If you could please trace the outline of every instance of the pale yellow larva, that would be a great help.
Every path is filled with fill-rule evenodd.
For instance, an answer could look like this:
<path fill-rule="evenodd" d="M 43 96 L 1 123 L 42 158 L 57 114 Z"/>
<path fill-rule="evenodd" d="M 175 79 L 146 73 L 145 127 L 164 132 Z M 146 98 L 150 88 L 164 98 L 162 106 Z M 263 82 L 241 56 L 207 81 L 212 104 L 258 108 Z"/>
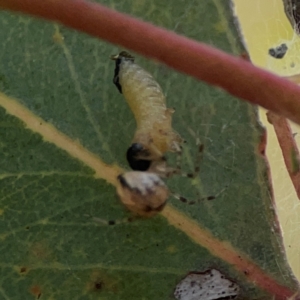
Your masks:
<path fill-rule="evenodd" d="M 139 66 L 134 61 L 134 57 L 124 51 L 119 54 L 112 57 L 116 62 L 114 82 L 118 89 L 124 96 L 134 115 L 137 124 L 137 128 L 131 146 L 127 152 L 127 159 L 132 169 L 140 171 L 156 171 L 165 164 L 164 154 L 167 152 L 181 152 L 181 147 L 182 139 L 178 133 L 172 129 L 172 116 L 174 110 L 166 107 L 166 100 L 164 95 L 160 86 L 149 73 Z"/>

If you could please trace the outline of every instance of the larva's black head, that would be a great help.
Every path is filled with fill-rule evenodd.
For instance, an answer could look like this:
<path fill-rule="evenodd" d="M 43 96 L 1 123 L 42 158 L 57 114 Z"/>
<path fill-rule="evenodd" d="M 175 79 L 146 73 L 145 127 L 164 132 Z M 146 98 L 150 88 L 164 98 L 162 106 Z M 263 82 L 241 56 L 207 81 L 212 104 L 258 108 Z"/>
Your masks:
<path fill-rule="evenodd" d="M 134 143 L 128 148 L 126 156 L 129 164 L 132 169 L 138 171 L 147 171 L 150 167 L 152 160 L 142 159 L 138 157 L 145 157 L 149 156 L 149 152 L 143 148 L 145 147 L 138 143 Z"/>
<path fill-rule="evenodd" d="M 120 93 L 122 93 L 122 87 L 119 81 L 119 77 L 120 65 L 123 59 L 124 60 L 128 60 L 134 62 L 134 57 L 125 51 L 123 51 L 116 55 L 112 56 L 111 55 L 111 59 L 116 61 L 113 81 Z"/>

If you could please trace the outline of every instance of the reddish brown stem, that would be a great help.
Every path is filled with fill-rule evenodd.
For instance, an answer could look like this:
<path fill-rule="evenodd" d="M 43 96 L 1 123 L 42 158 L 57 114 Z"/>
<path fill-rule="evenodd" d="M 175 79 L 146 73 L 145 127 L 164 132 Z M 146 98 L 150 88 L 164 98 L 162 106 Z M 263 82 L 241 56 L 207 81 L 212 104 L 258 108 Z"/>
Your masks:
<path fill-rule="evenodd" d="M 214 48 L 149 24 L 109 9 L 101 5 L 81 0 L 0 0 L 0 8 L 27 13 L 42 18 L 59 22 L 65 25 L 101 38 L 112 43 L 118 44 L 147 56 L 157 59 L 171 67 L 206 82 L 223 88 L 233 95 L 259 105 L 284 116 L 300 124 L 300 89 L 294 84 L 256 67 L 242 59 L 234 57 Z"/>
<path fill-rule="evenodd" d="M 287 120 L 283 117 L 277 115 L 271 112 L 267 113 L 268 120 L 274 127 L 279 144 L 282 151 L 283 156 L 286 167 L 295 189 L 299 200 L 300 198 L 300 180 L 299 157 L 299 151 L 295 141 L 289 124 Z"/>

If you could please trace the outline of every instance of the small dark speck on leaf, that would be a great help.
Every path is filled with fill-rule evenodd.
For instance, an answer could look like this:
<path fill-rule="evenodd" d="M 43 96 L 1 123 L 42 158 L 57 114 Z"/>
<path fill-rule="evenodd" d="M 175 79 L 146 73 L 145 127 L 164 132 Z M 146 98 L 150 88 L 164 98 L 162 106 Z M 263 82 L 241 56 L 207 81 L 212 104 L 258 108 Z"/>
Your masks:
<path fill-rule="evenodd" d="M 285 55 L 288 49 L 287 45 L 283 43 L 283 44 L 280 45 L 274 48 L 270 48 L 268 52 L 270 56 L 271 56 L 277 59 L 282 59 Z"/>
<path fill-rule="evenodd" d="M 118 281 L 112 277 L 107 275 L 105 272 L 101 272 L 96 270 L 97 271 L 92 272 L 90 280 L 86 283 L 86 287 L 89 292 L 96 293 L 102 293 L 105 291 L 116 293 L 118 292 Z"/>
<path fill-rule="evenodd" d="M 20 268 L 20 273 L 22 274 L 26 273 L 28 269 L 26 268 L 28 267 L 23 267 L 25 266 L 21 267 Z"/>
<path fill-rule="evenodd" d="M 97 290 L 101 290 L 103 287 L 103 283 L 100 281 L 96 281 L 94 284 L 94 289 Z"/>

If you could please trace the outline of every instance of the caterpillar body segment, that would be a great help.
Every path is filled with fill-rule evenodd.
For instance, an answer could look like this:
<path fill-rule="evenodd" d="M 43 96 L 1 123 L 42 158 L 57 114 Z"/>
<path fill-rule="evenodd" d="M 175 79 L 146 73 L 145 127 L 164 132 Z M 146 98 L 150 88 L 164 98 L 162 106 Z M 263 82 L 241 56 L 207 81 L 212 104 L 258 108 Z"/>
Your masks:
<path fill-rule="evenodd" d="M 124 51 L 119 54 L 112 57 L 116 62 L 114 82 L 118 89 L 124 96 L 135 117 L 137 128 L 132 142 L 132 146 L 127 150 L 127 159 L 132 169 L 142 171 L 156 171 L 157 166 L 161 164 L 165 165 L 164 153 L 169 152 L 181 152 L 181 144 L 183 141 L 179 134 L 172 129 L 172 115 L 175 109 L 166 108 L 166 100 L 164 95 L 160 86 L 149 73 L 134 63 L 134 57 Z"/>

